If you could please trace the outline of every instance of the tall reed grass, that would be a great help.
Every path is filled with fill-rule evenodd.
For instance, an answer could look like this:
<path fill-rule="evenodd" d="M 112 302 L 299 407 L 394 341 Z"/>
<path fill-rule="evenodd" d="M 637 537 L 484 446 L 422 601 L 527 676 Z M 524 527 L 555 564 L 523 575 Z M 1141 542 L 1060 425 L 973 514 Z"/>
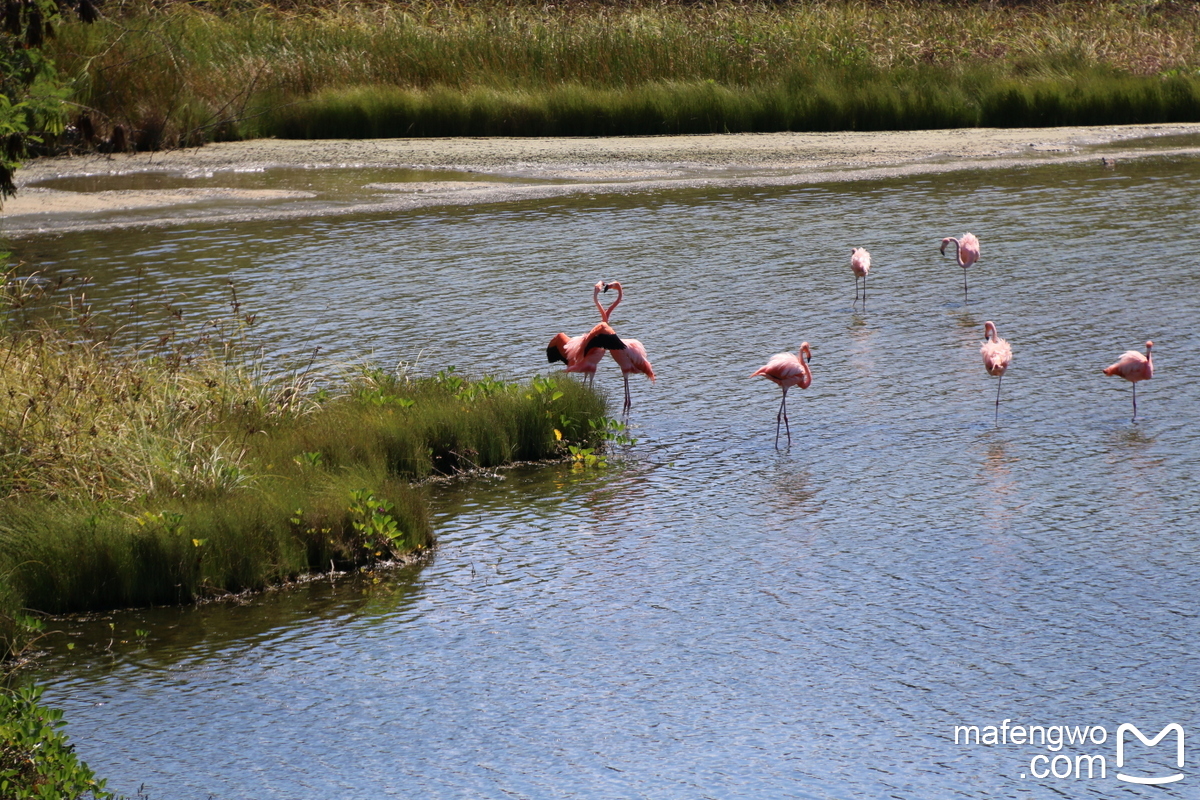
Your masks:
<path fill-rule="evenodd" d="M 137 329 L 151 344 L 134 346 L 134 328 L 105 329 L 75 291 L 60 305 L 51 301 L 45 282 L 0 275 L 0 493 L 0 641 L 17 646 L 27 609 L 52 613 L 180 602 L 269 585 L 315 570 L 358 568 L 422 551 L 433 544 L 420 478 L 565 455 L 567 445 L 596 445 L 606 402 L 576 381 L 554 376 L 520 384 L 485 376 L 461 377 L 451 368 L 426 376 L 369 368 L 321 379 L 306 368 L 269 370 L 249 331 L 252 321 L 232 299 L 230 313 L 189 336 L 171 319 L 166 333 Z"/>
<path fill-rule="evenodd" d="M 1193 3 L 1046 2 L 1013 6 L 978 3 L 826 1 L 807 3 L 736 2 L 543 5 L 493 0 L 461 5 L 430 2 L 278 5 L 152 3 L 132 0 L 106 6 L 106 18 L 94 25 L 65 24 L 52 48 L 58 64 L 75 80 L 76 98 L 100 122 L 130 128 L 142 146 L 250 136 L 577 135 L 729 131 L 876 129 L 1200 119 L 1200 8 Z"/>

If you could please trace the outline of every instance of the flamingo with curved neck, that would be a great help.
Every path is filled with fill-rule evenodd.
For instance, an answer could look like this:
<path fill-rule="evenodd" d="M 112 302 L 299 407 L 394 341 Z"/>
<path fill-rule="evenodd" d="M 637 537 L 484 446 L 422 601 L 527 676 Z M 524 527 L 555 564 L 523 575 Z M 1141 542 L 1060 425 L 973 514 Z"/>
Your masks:
<path fill-rule="evenodd" d="M 952 241 L 955 245 L 956 258 L 958 265 L 964 269 L 964 300 L 967 294 L 967 283 L 966 270 L 980 258 L 980 244 L 978 239 L 974 234 L 967 232 L 960 238 L 947 237 L 941 240 L 940 254 L 945 255 L 946 248 Z"/>
<path fill-rule="evenodd" d="M 608 322 L 609 316 L 612 310 L 620 301 L 620 297 L 611 305 L 607 311 L 602 305 L 599 298 L 601 292 L 606 292 L 609 285 L 603 281 L 599 281 L 594 285 L 593 298 L 593 302 L 600 315 L 603 322 Z"/>
<path fill-rule="evenodd" d="M 617 352 L 625 349 L 627 345 L 618 337 L 606 320 L 594 326 L 586 335 L 572 337 L 560 332 L 553 337 L 546 349 L 548 363 L 562 362 L 567 364 L 566 373 L 581 373 L 589 383 L 594 383 L 595 372 L 606 351 Z M 597 282 L 594 288 L 593 301 L 604 318 L 604 311 L 599 302 L 599 295 L 604 287 L 603 282 Z"/>
<path fill-rule="evenodd" d="M 808 363 L 811 359 L 811 352 L 808 342 L 804 342 L 799 347 L 798 354 L 780 353 L 772 357 L 767 364 L 752 373 L 749 377 L 764 376 L 781 387 L 783 396 L 777 417 L 777 425 L 775 447 L 778 448 L 779 425 L 781 420 L 787 432 L 789 447 L 791 443 L 790 429 L 786 409 L 786 394 L 793 385 L 806 390 L 812 383 L 812 373 Z"/>
<path fill-rule="evenodd" d="M 985 339 L 981 346 L 980 351 L 985 368 L 988 374 L 999 378 L 996 399 L 996 411 L 995 420 L 998 425 L 998 411 L 1002 379 L 1012 359 L 1011 347 L 1007 341 L 999 337 L 994 322 L 988 320 L 985 324 Z"/>
<path fill-rule="evenodd" d="M 1116 375 L 1125 379 L 1133 384 L 1133 417 L 1131 421 L 1136 422 L 1136 383 L 1153 377 L 1152 349 L 1153 345 L 1152 341 L 1145 342 L 1146 352 L 1144 356 L 1139 352 L 1130 350 L 1125 352 L 1118 361 L 1103 370 L 1104 374 L 1110 376 Z"/>
<path fill-rule="evenodd" d="M 639 373 L 646 375 L 653 383 L 657 380 L 643 344 L 639 340 L 626 338 L 622 340 L 626 346 L 623 350 L 610 350 L 611 355 L 621 369 L 623 377 L 625 394 L 623 412 L 627 414 L 631 407 L 631 397 L 629 385 L 629 375 Z M 606 309 L 602 308 L 596 294 L 595 302 L 604 322 L 608 322 L 612 313 L 623 299 L 623 290 L 621 282 L 603 283 L 603 291 L 607 292 L 610 288 L 617 290 L 617 298 Z"/>

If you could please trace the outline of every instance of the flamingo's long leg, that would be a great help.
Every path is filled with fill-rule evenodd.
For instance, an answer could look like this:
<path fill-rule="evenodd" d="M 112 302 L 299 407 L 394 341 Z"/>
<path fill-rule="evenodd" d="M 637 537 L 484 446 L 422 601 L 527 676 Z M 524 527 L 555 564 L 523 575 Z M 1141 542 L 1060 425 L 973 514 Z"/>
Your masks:
<path fill-rule="evenodd" d="M 784 415 L 786 396 L 786 389 L 783 394 L 780 407 L 777 413 L 777 426 L 775 444 L 776 449 L 778 449 L 778 439 L 780 422 Z M 789 433 L 789 441 L 790 439 L 790 431 Z"/>
<path fill-rule="evenodd" d="M 784 389 L 783 395 L 783 399 L 781 403 L 781 412 L 785 428 L 787 434 L 789 447 L 791 446 L 790 427 L 786 411 L 786 389 Z M 778 423 L 777 425 L 777 434 L 778 432 Z"/>

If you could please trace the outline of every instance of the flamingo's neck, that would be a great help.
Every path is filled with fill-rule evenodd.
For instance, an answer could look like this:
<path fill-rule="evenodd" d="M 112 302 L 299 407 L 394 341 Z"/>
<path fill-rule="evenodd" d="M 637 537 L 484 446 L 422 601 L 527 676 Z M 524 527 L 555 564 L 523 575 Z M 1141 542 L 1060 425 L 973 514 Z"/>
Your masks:
<path fill-rule="evenodd" d="M 959 266 L 963 266 L 963 262 L 961 253 L 960 240 L 953 237 L 947 237 L 946 242 L 953 242 L 955 249 L 955 256 Z"/>
<path fill-rule="evenodd" d="M 594 287 L 593 298 L 593 302 L 601 317 L 602 321 L 607 322 L 608 316 L 605 310 L 598 299 L 603 286 L 598 282 Z"/>
<path fill-rule="evenodd" d="M 609 322 L 610 316 L 623 298 L 623 290 L 619 283 L 612 285 L 617 290 L 617 297 L 606 310 L 601 308 L 601 314 L 604 321 Z M 597 305 L 599 308 L 599 304 L 597 301 Z"/>

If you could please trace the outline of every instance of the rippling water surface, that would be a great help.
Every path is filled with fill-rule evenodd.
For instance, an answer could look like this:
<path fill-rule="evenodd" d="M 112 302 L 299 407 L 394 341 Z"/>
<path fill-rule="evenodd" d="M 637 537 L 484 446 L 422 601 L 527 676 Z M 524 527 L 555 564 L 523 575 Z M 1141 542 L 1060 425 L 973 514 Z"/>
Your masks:
<path fill-rule="evenodd" d="M 1123 771 L 1115 763 L 1116 726 L 1130 721 L 1151 737 L 1171 721 L 1185 727 L 1191 752 L 1175 797 L 1200 787 L 1195 738 L 1200 732 L 1198 394 L 1191 379 L 1198 349 L 1200 163 L 1159 158 L 1104 171 L 1091 164 L 761 191 L 645 195 L 432 210 L 396 216 L 77 235 L 20 241 L 20 255 L 50 268 L 95 275 L 99 300 L 168 297 L 195 316 L 221 302 L 233 277 L 272 351 L 294 356 L 316 347 L 329 362 L 373 361 L 525 376 L 546 370 L 543 347 L 553 332 L 580 333 L 595 323 L 589 288 L 597 279 L 622 280 L 627 298 L 613 318 L 619 332 L 645 341 L 660 380 L 635 382 L 632 424 L 639 441 L 606 470 L 532 469 L 430 490 L 441 546 L 433 560 L 370 586 L 322 582 L 236 606 L 130 612 L 69 625 L 40 672 L 82 756 L 120 791 L 160 798 L 767 798 L 1144 796 L 1114 775 L 1176 772 L 1173 745 L 1131 748 Z M 805 341 L 812 343 L 814 385 L 789 397 L 793 447 L 773 448 L 778 388 L 747 376 L 771 355 Z M 1105 740 L 1082 745 L 954 744 L 954 725 L 1001 725 L 1104 726 Z M 1139 390 L 1139 420 L 1131 424 L 1130 386 L 1100 369 L 1153 338 L 1157 375 Z M 984 373 L 978 351 L 985 320 L 994 320 L 1015 351 L 994 425 L 995 380 Z M 940 238 L 971 230 L 984 242 L 964 304 L 961 269 L 936 251 Z M 866 246 L 875 257 L 866 309 L 852 310 L 851 247 Z M 1105 754 L 1106 777 L 1055 778 L 1078 754 Z M 620 404 L 620 376 L 608 361 L 596 381 Z"/>

